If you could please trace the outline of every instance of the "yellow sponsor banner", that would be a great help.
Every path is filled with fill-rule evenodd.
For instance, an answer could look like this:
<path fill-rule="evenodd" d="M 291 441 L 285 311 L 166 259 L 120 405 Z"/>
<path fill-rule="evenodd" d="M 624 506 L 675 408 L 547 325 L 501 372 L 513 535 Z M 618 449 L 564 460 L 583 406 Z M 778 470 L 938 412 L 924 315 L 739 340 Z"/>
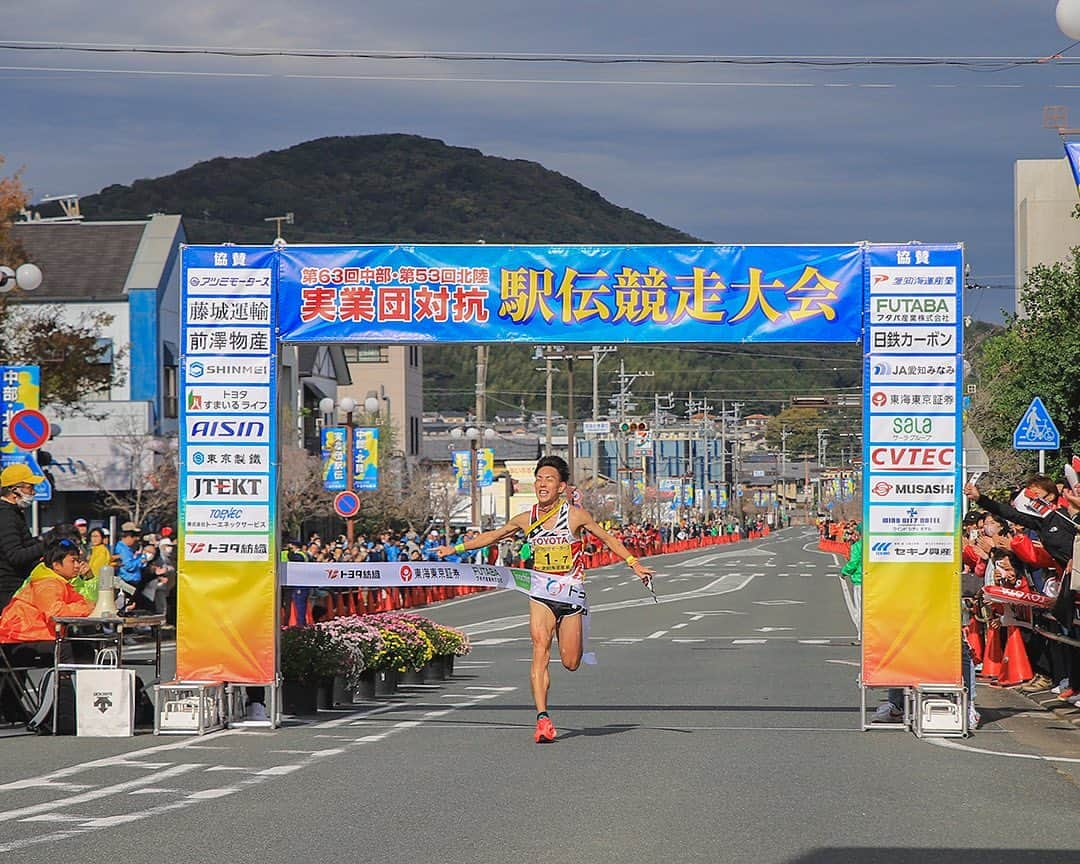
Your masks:
<path fill-rule="evenodd" d="M 910 686 L 929 683 L 958 685 L 962 683 L 961 657 L 960 580 L 958 564 L 950 562 L 901 563 L 869 562 L 864 559 L 862 661 L 864 686 Z M 948 539 L 956 544 L 955 562 L 960 560 L 959 542 Z M 868 559 L 870 543 L 864 543 L 864 554 Z"/>
<path fill-rule="evenodd" d="M 274 683 L 276 670 L 276 626 L 278 611 L 275 595 L 275 565 L 271 562 L 230 562 L 182 561 L 178 574 L 177 678 L 183 680 L 202 680 L 259 684 Z"/>

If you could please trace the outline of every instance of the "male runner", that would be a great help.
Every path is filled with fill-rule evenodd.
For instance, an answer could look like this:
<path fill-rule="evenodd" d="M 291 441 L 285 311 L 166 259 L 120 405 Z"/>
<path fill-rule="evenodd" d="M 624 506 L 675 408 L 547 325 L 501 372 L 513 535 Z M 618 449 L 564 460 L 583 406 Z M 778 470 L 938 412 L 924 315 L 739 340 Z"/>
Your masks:
<path fill-rule="evenodd" d="M 559 577 L 560 582 L 580 585 L 585 575 L 582 559 L 582 533 L 588 530 L 616 555 L 624 560 L 647 586 L 654 571 L 640 563 L 621 542 L 598 525 L 590 513 L 580 507 L 572 507 L 563 495 L 570 477 L 566 460 L 556 456 L 545 456 L 538 461 L 534 474 L 537 505 L 517 515 L 503 526 L 474 536 L 454 546 L 440 546 L 435 551 L 440 558 L 493 544 L 520 531 L 524 532 L 534 554 L 533 569 Z M 566 670 L 575 671 L 581 663 L 583 647 L 581 606 L 530 596 L 530 634 L 532 642 L 531 688 L 538 714 L 534 738 L 538 744 L 554 741 L 557 733 L 547 710 L 550 652 L 553 638 L 557 635 L 560 659 Z"/>

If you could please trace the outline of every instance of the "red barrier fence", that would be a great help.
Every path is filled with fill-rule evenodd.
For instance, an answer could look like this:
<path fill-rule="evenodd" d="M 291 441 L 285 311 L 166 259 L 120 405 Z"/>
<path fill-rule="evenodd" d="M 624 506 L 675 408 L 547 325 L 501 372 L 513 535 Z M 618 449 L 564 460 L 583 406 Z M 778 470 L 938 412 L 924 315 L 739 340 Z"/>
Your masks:
<path fill-rule="evenodd" d="M 823 551 L 836 553 L 842 555 L 846 558 L 850 557 L 850 548 L 851 544 L 840 541 L 823 538 L 819 540 L 819 549 Z"/>

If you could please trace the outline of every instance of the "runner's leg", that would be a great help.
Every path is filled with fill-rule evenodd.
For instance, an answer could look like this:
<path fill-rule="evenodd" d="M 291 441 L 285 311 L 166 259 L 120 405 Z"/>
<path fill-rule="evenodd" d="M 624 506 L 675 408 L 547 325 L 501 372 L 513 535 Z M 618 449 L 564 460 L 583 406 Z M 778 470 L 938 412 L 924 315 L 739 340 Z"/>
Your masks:
<path fill-rule="evenodd" d="M 531 600 L 529 604 L 530 630 L 532 645 L 532 662 L 530 672 L 530 680 L 532 692 L 538 713 L 547 711 L 547 695 L 550 683 L 549 672 L 550 650 L 556 627 L 554 613 L 544 604 Z"/>
<path fill-rule="evenodd" d="M 580 666 L 583 650 L 583 617 L 581 613 L 564 617 L 556 626 L 560 659 L 565 668 L 573 672 Z"/>

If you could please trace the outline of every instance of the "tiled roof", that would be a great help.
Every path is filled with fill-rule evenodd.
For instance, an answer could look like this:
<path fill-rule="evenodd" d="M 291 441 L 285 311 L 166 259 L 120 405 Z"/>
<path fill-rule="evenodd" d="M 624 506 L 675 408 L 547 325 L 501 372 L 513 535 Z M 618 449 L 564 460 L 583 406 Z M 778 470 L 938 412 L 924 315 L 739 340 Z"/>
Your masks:
<path fill-rule="evenodd" d="M 30 260 L 41 268 L 43 275 L 42 285 L 31 294 L 23 294 L 19 300 L 40 301 L 111 299 L 123 299 L 125 284 L 146 226 L 144 222 L 120 223 L 84 223 L 15 223 L 14 235 L 22 244 Z"/>

